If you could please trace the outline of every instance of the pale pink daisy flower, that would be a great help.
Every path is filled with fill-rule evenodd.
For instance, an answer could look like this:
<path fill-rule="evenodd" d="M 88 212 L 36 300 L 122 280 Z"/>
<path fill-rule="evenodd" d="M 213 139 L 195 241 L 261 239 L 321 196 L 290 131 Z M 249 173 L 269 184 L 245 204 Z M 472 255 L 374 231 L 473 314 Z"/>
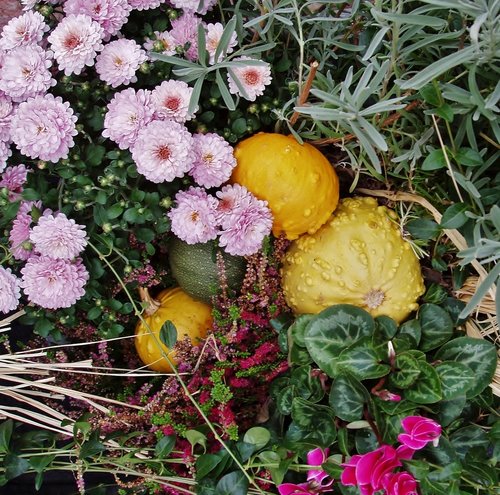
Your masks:
<path fill-rule="evenodd" d="M 233 94 L 239 95 L 250 101 L 255 101 L 256 97 L 262 95 L 266 86 L 270 84 L 272 79 L 271 72 L 269 64 L 263 62 L 259 65 L 253 65 L 234 67 L 231 68 L 232 74 L 228 72 L 229 91 Z M 233 61 L 255 60 L 245 56 L 234 59 Z M 238 85 L 233 78 L 233 74 L 243 88 L 246 95 L 240 89 Z"/>
<path fill-rule="evenodd" d="M 273 217 L 265 201 L 259 200 L 243 186 L 236 184 L 227 186 L 217 193 L 219 200 L 218 219 L 221 223 L 222 228 L 219 239 L 219 243 L 229 254 L 243 256 L 255 254 L 261 248 L 264 238 L 271 233 Z"/>
<path fill-rule="evenodd" d="M 21 286 L 29 301 L 42 307 L 48 309 L 53 309 L 66 308 L 71 306 L 85 294 L 84 286 L 90 277 L 80 258 L 78 258 L 74 261 L 59 259 L 55 259 L 43 256 L 31 256 L 21 271 L 22 275 Z"/>
<path fill-rule="evenodd" d="M 9 142 L 10 140 L 10 135 L 11 119 L 13 115 L 14 106 L 11 98 L 0 91 L 0 141 Z"/>
<path fill-rule="evenodd" d="M 9 237 L 10 251 L 14 259 L 19 260 L 27 260 L 32 254 L 32 245 L 29 240 L 31 225 L 33 221 L 31 214 L 33 209 L 34 208 L 40 211 L 42 205 L 40 201 L 35 202 L 31 201 L 23 201 L 13 222 Z"/>
<path fill-rule="evenodd" d="M 212 9 L 217 2 L 217 0 L 170 0 L 170 2 L 175 8 L 182 9 L 186 11 L 191 11 L 203 15 Z"/>
<path fill-rule="evenodd" d="M 0 312 L 5 313 L 12 311 L 18 307 L 19 301 L 21 295 L 20 288 L 20 284 L 21 280 L 13 274 L 11 269 L 0 266 Z"/>
<path fill-rule="evenodd" d="M 12 139 L 21 153 L 31 158 L 49 161 L 56 163 L 62 158 L 67 158 L 70 149 L 74 144 L 73 136 L 77 135 L 76 124 L 76 118 L 68 102 L 64 102 L 60 97 L 54 97 L 51 93 L 43 96 L 38 96 L 20 104 L 12 119 L 11 132 Z"/>
<path fill-rule="evenodd" d="M 12 98 L 13 101 L 18 102 L 24 101 L 28 98 L 43 94 L 52 86 L 56 84 L 49 69 L 52 65 L 51 57 L 51 53 L 47 52 L 37 45 L 28 45 L 15 48 L 6 53 L 0 73 L 0 90 Z"/>
<path fill-rule="evenodd" d="M 173 181 L 177 177 L 182 177 L 191 169 L 193 161 L 192 151 L 193 141 L 192 136 L 184 126 L 173 121 L 153 121 L 140 130 L 132 151 L 132 157 L 136 164 L 138 172 L 145 176 L 149 180 L 156 183 Z"/>
<path fill-rule="evenodd" d="M 198 33 L 198 26 L 201 21 L 197 16 L 190 12 L 187 12 L 177 19 L 172 21 L 172 28 L 170 33 L 178 46 L 186 49 L 185 55 L 188 60 L 198 60 L 198 49 L 197 45 Z"/>
<path fill-rule="evenodd" d="M 9 192 L 9 200 L 12 201 L 16 200 L 23 191 L 23 187 L 27 179 L 28 170 L 24 164 L 21 164 L 16 166 L 7 167 L 3 173 L 0 182 L 0 188 L 6 188 Z"/>
<path fill-rule="evenodd" d="M 206 24 L 206 48 L 210 56 L 209 60 L 211 64 L 222 61 L 223 54 L 219 54 L 218 60 L 215 60 L 215 54 L 220 42 L 221 37 L 223 33 L 224 27 L 221 23 L 217 23 L 213 24 Z M 230 40 L 226 51 L 226 55 L 232 52 L 237 43 L 237 37 L 236 32 L 232 32 Z"/>
<path fill-rule="evenodd" d="M 7 162 L 8 158 L 12 155 L 12 152 L 9 144 L 5 142 L 1 141 L 0 142 L 0 173 L 4 171 L 5 167 L 7 166 Z"/>
<path fill-rule="evenodd" d="M 64 71 L 65 75 L 75 74 L 79 75 L 86 66 L 93 66 L 97 52 L 103 49 L 102 39 L 104 34 L 104 30 L 98 23 L 94 21 L 87 15 L 80 14 L 78 15 L 69 15 L 62 19 L 62 20 L 53 31 L 48 38 L 56 60 L 61 71 Z"/>
<path fill-rule="evenodd" d="M 29 11 L 18 17 L 11 19 L 3 29 L 0 39 L 0 48 L 6 50 L 10 50 L 20 46 L 35 44 L 41 43 L 45 32 L 50 29 L 44 20 L 43 16 L 38 12 L 33 12 Z"/>
<path fill-rule="evenodd" d="M 133 147 L 140 130 L 153 120 L 154 116 L 154 110 L 152 104 L 150 91 L 141 89 L 136 91 L 130 87 L 116 94 L 107 106 L 108 110 L 104 120 L 104 128 L 102 135 L 117 143 L 120 149 L 128 149 Z"/>
<path fill-rule="evenodd" d="M 85 248 L 87 244 L 85 227 L 76 223 L 74 219 L 70 219 L 63 213 L 59 213 L 41 216 L 36 226 L 31 229 L 30 240 L 34 246 L 34 250 L 41 255 L 56 259 L 72 259 L 78 256 Z"/>
<path fill-rule="evenodd" d="M 218 202 L 214 197 L 207 194 L 205 190 L 199 187 L 191 187 L 186 191 L 180 191 L 176 194 L 175 198 L 177 205 L 169 211 L 167 215 L 171 221 L 171 229 L 174 234 L 182 240 L 189 244 L 202 243 L 215 239 L 217 235 L 218 227 L 216 216 L 216 210 Z"/>
<path fill-rule="evenodd" d="M 173 120 L 179 123 L 183 123 L 192 119 L 197 109 L 192 113 L 188 112 L 189 103 L 193 90 L 188 84 L 183 81 L 172 80 L 168 80 L 163 82 L 152 91 L 152 99 L 156 114 L 156 116 L 162 119 L 168 119 Z"/>
<path fill-rule="evenodd" d="M 169 31 L 162 31 L 164 32 L 154 31 L 154 38 L 148 38 L 142 47 L 148 52 L 153 52 L 160 53 L 165 55 L 172 56 L 176 54 L 176 42 L 172 36 Z"/>
<path fill-rule="evenodd" d="M 139 10 L 146 10 L 158 8 L 161 4 L 166 3 L 166 0 L 128 0 L 129 5 L 134 9 Z"/>
<path fill-rule="evenodd" d="M 189 173 L 195 179 L 196 183 L 207 188 L 218 187 L 224 183 L 229 179 L 236 164 L 236 160 L 233 154 L 233 149 L 231 145 L 220 136 L 214 133 L 208 133 L 206 134 L 196 134 L 193 136 L 194 144 L 193 148 L 195 159 L 193 166 Z"/>
<path fill-rule="evenodd" d="M 107 41 L 112 36 L 118 33 L 122 27 L 127 21 L 131 8 L 127 0 L 66 0 L 64 7 L 64 11 L 67 15 L 72 14 L 84 14 L 89 16 L 103 28 L 104 32 L 104 39 Z"/>
<path fill-rule="evenodd" d="M 123 84 L 127 85 L 137 81 L 136 72 L 141 64 L 147 60 L 146 54 L 134 40 L 123 39 L 119 39 L 108 43 L 97 57 L 95 68 L 100 77 L 100 79 L 114 88 Z"/>

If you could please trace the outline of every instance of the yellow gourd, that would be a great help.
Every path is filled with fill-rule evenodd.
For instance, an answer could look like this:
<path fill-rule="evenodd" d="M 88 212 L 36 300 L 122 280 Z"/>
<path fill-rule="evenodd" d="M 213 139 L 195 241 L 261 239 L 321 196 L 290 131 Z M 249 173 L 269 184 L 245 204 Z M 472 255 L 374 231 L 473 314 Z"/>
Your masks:
<path fill-rule="evenodd" d="M 400 323 L 418 308 L 417 300 L 425 291 L 419 262 L 409 243 L 402 238 L 398 225 L 391 218 L 396 214 L 391 210 L 378 204 L 374 198 L 359 197 L 343 199 L 330 220 L 313 235 L 304 235 L 292 243 L 286 254 L 282 268 L 283 288 L 287 302 L 296 314 L 317 313 L 332 305 L 345 303 L 359 306 L 370 312 L 373 316 L 386 315 Z"/>
<path fill-rule="evenodd" d="M 155 300 L 150 297 L 146 289 L 141 288 L 140 291 L 142 300 L 150 303 L 144 314 L 144 319 L 157 339 L 151 335 L 143 321 L 138 321 L 135 332 L 135 341 L 136 349 L 140 358 L 150 369 L 161 372 L 171 372 L 172 368 L 168 362 L 162 355 L 160 348 L 165 352 L 173 363 L 177 364 L 175 352 L 160 342 L 159 334 L 163 324 L 169 320 L 176 326 L 179 342 L 187 335 L 195 346 L 206 336 L 207 332 L 212 326 L 212 311 L 210 306 L 194 299 L 177 287 L 162 291 Z"/>
<path fill-rule="evenodd" d="M 329 161 L 321 152 L 311 145 L 307 144 L 300 145 L 293 136 L 269 133 L 259 133 L 240 142 L 236 147 L 234 152 L 237 162 L 230 181 L 243 185 L 260 199 L 267 201 L 273 215 L 273 235 L 278 236 L 283 232 L 290 241 L 297 238 L 304 233 L 313 233 L 326 222 L 337 205 L 339 197 L 339 184 L 337 175 Z"/>

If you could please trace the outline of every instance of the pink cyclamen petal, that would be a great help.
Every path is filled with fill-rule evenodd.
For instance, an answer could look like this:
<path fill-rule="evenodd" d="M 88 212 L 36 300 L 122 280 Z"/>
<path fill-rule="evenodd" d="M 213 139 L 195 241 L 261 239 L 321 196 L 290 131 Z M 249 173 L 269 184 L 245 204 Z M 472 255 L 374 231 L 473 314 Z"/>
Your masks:
<path fill-rule="evenodd" d="M 309 483 L 296 484 L 288 483 L 283 483 L 278 486 L 278 491 L 280 495 L 315 495 L 315 492 L 309 489 Z"/>
<path fill-rule="evenodd" d="M 417 416 L 408 416 L 401 421 L 404 432 L 398 436 L 398 440 L 405 445 L 410 448 L 417 450 L 424 448 L 429 442 L 437 443 L 441 434 L 441 426 L 436 422 L 428 418 Z"/>
<path fill-rule="evenodd" d="M 402 471 L 403 472 L 391 473 L 387 475 L 383 482 L 383 487 L 386 492 L 386 495 L 418 495 L 417 488 L 417 483 L 414 477 L 408 472 Z"/>

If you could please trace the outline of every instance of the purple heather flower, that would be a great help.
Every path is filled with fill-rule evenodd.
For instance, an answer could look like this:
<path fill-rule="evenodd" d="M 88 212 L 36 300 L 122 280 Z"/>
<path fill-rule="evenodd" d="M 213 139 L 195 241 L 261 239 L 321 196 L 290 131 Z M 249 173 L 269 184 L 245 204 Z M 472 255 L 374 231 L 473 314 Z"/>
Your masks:
<path fill-rule="evenodd" d="M 21 153 L 31 158 L 51 161 L 55 163 L 62 158 L 67 158 L 70 149 L 74 144 L 73 138 L 77 133 L 75 123 L 77 119 L 68 103 L 63 101 L 60 97 L 54 97 L 51 93 L 44 96 L 38 96 L 20 104 L 12 119 L 11 135 L 14 142 Z"/>
<path fill-rule="evenodd" d="M 84 286 L 89 278 L 89 274 L 79 257 L 74 261 L 59 259 L 54 259 L 43 256 L 33 256 L 28 259 L 26 265 L 21 269 L 22 277 L 21 286 L 29 300 L 31 302 L 47 309 L 53 309 L 66 308 L 71 306 L 85 294 Z"/>
<path fill-rule="evenodd" d="M 47 52 L 37 45 L 25 45 L 8 51 L 4 57 L 3 64 L 0 70 L 0 90 L 10 97 L 16 102 L 21 102 L 27 99 L 44 93 L 52 86 L 56 84 L 49 69 L 52 65 L 51 57 L 51 53 Z"/>
<path fill-rule="evenodd" d="M 162 54 L 171 56 L 175 55 L 176 51 L 176 43 L 169 31 L 165 31 L 161 32 L 157 31 L 154 31 L 154 39 L 147 38 L 147 41 L 143 44 L 144 49 L 148 52 L 157 52 Z M 161 45 L 161 50 L 155 49 L 155 48 Z"/>
<path fill-rule="evenodd" d="M 32 254 L 32 246 L 29 240 L 31 224 L 33 220 L 31 214 L 33 207 L 40 209 L 41 207 L 41 202 L 23 201 L 13 222 L 11 230 L 9 234 L 10 251 L 14 259 L 19 260 L 27 260 Z"/>
<path fill-rule="evenodd" d="M 44 33 L 50 29 L 44 20 L 43 16 L 38 12 L 33 12 L 29 11 L 20 16 L 11 19 L 3 28 L 0 40 L 0 49 L 6 50 L 10 50 L 20 46 L 37 44 L 42 41 Z"/>
<path fill-rule="evenodd" d="M 60 70 L 64 71 L 65 75 L 75 74 L 79 75 L 86 66 L 93 66 L 97 52 L 103 49 L 102 39 L 104 34 L 104 30 L 98 23 L 94 21 L 87 15 L 82 14 L 76 15 L 71 14 L 62 19 L 62 20 L 53 31 L 48 38 L 49 41 Z"/>
<path fill-rule="evenodd" d="M 64 213 L 57 213 L 54 215 L 45 215 L 40 218 L 37 225 L 32 228 L 30 236 L 30 240 L 34 246 L 34 250 L 38 253 L 49 258 L 58 259 L 66 259 L 70 260 L 78 256 L 83 250 L 87 244 L 85 227 L 77 224 L 74 219 L 68 219 Z"/>
<path fill-rule="evenodd" d="M 4 171 L 5 167 L 7 166 L 7 162 L 8 158 L 12 155 L 12 152 L 9 144 L 2 141 L 0 141 L 0 173 Z"/>
<path fill-rule="evenodd" d="M 218 211 L 218 219 L 222 228 L 219 239 L 219 243 L 229 254 L 244 256 L 254 254 L 261 248 L 264 238 L 270 234 L 272 226 L 272 215 L 266 201 L 259 200 L 243 186 L 235 184 L 223 187 L 216 195 L 220 199 Z"/>
<path fill-rule="evenodd" d="M 231 72 L 228 73 L 229 91 L 233 94 L 239 95 L 250 101 L 255 101 L 256 97 L 262 95 L 266 86 L 270 84 L 272 79 L 271 72 L 269 64 L 262 62 L 262 65 L 253 65 L 233 67 L 231 68 Z M 245 56 L 233 59 L 233 61 L 255 60 Z M 243 93 L 233 77 L 234 76 L 236 78 L 246 94 Z"/>
<path fill-rule="evenodd" d="M 127 0 L 66 0 L 64 7 L 64 11 L 67 15 L 72 14 L 84 14 L 90 17 L 100 25 L 104 31 L 104 39 L 107 40 L 112 36 L 118 33 L 122 27 L 127 22 L 131 9 Z"/>
<path fill-rule="evenodd" d="M 150 91 L 141 89 L 136 92 L 133 88 L 129 88 L 115 94 L 113 98 L 107 106 L 108 110 L 104 120 L 104 129 L 102 135 L 117 143 L 120 149 L 127 149 L 133 147 L 138 135 L 139 131 L 154 119 L 154 110 L 152 104 Z"/>
<path fill-rule="evenodd" d="M 24 164 L 20 164 L 20 165 L 8 167 L 4 172 L 1 178 L 0 183 L 0 188 L 7 188 L 9 192 L 9 200 L 12 201 L 16 200 L 23 191 L 23 186 L 27 179 L 28 170 Z"/>
<path fill-rule="evenodd" d="M 195 12 L 202 15 L 206 14 L 210 10 L 211 10 L 217 2 L 217 0 L 202 0 L 200 7 L 200 0 L 170 0 L 170 2 L 175 8 L 182 9 L 186 11 L 190 11 Z"/>
<path fill-rule="evenodd" d="M 118 39 L 104 46 L 102 52 L 98 55 L 95 67 L 100 79 L 114 88 L 123 84 L 127 85 L 137 81 L 135 74 L 141 64 L 147 60 L 146 52 L 133 40 L 123 39 Z"/>
<path fill-rule="evenodd" d="M 166 0 L 128 0 L 129 5 L 134 9 L 139 10 L 147 10 L 156 8 L 160 6 L 161 4 L 166 2 Z"/>
<path fill-rule="evenodd" d="M 201 21 L 197 16 L 190 12 L 187 12 L 177 19 L 172 21 L 172 28 L 170 33 L 178 46 L 184 47 L 188 45 L 185 55 L 189 60 L 198 60 L 198 54 L 197 42 L 198 34 L 198 26 Z"/>
<path fill-rule="evenodd" d="M 216 238 L 218 225 L 216 217 L 216 210 L 218 202 L 214 197 L 207 194 L 205 190 L 199 187 L 191 187 L 186 191 L 180 191 L 176 194 L 175 199 L 177 203 L 176 207 L 172 208 L 167 215 L 171 221 L 171 229 L 174 234 L 182 240 L 189 244 L 203 243 Z"/>
<path fill-rule="evenodd" d="M 189 103 L 193 90 L 184 81 L 168 80 L 163 82 L 152 91 L 152 99 L 156 114 L 159 118 L 173 120 L 182 124 L 194 116 L 188 112 Z M 196 108 L 193 113 L 197 110 Z"/>
<path fill-rule="evenodd" d="M 11 138 L 10 137 L 11 118 L 12 118 L 14 107 L 12 100 L 10 97 L 1 92 L 0 93 L 0 141 L 9 142 Z"/>
<path fill-rule="evenodd" d="M 213 24 L 206 24 L 206 48 L 210 56 L 209 60 L 211 64 L 222 61 L 223 54 L 220 54 L 217 61 L 215 61 L 215 53 L 217 49 L 221 39 L 224 27 L 221 23 L 217 23 Z M 227 54 L 232 52 L 237 43 L 237 37 L 236 32 L 232 32 L 230 40 L 226 52 Z"/>
<path fill-rule="evenodd" d="M 20 297 L 20 280 L 12 273 L 11 269 L 0 266 L 0 312 L 7 313 L 17 308 Z"/>
<path fill-rule="evenodd" d="M 140 130 L 132 151 L 132 157 L 137 165 L 137 170 L 149 180 L 156 183 L 169 182 L 177 177 L 181 177 L 191 169 L 193 161 L 192 151 L 193 141 L 192 136 L 184 126 L 173 121 L 153 121 Z"/>
<path fill-rule="evenodd" d="M 220 136 L 214 133 L 198 134 L 193 136 L 194 144 L 193 148 L 195 160 L 192 168 L 189 172 L 198 184 L 207 188 L 214 187 L 219 187 L 229 179 L 236 164 L 236 160 L 233 154 L 233 149 L 231 145 Z"/>

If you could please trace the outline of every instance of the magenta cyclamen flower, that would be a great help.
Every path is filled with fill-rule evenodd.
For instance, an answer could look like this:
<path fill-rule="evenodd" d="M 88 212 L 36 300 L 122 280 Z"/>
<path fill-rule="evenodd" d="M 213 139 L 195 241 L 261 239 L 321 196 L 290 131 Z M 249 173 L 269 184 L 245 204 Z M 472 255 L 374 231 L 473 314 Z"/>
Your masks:
<path fill-rule="evenodd" d="M 111 101 L 108 105 L 108 109 L 104 121 L 104 128 L 102 135 L 117 143 L 120 149 L 127 149 L 132 147 L 135 143 L 140 130 L 153 120 L 154 116 L 154 111 L 151 99 L 151 92 L 148 90 L 139 90 L 136 92 L 133 88 L 128 88 L 120 92 L 116 93 Z"/>
<path fill-rule="evenodd" d="M 184 126 L 173 121 L 153 121 L 141 129 L 132 150 L 132 156 L 137 166 L 137 170 L 149 180 L 156 183 L 169 182 L 184 175 L 191 169 L 193 161 L 192 151 L 193 141 L 192 136 Z"/>
<path fill-rule="evenodd" d="M 266 86 L 271 83 L 271 72 L 269 64 L 262 62 L 258 65 L 247 65 L 232 67 L 228 74 L 229 90 L 231 93 L 239 95 L 250 101 L 255 101 L 256 97 L 262 95 Z M 238 57 L 232 61 L 239 61 L 254 60 L 248 57 Z M 239 81 L 239 87 L 236 80 Z M 244 91 L 241 90 L 240 85 Z"/>
<path fill-rule="evenodd" d="M 20 280 L 12 273 L 11 269 L 0 266 L 0 312 L 7 313 L 17 308 L 20 297 Z"/>
<path fill-rule="evenodd" d="M 79 75 L 86 66 L 92 66 L 97 53 L 103 48 L 102 40 L 104 33 L 103 28 L 96 22 L 86 15 L 81 14 L 79 15 L 69 15 L 60 22 L 48 38 L 49 41 L 60 70 L 64 71 L 65 75 L 75 74 Z"/>
<path fill-rule="evenodd" d="M 187 12 L 177 19 L 172 21 L 172 28 L 170 32 L 177 45 L 183 48 L 187 48 L 185 54 L 186 58 L 190 60 L 198 60 L 197 38 L 198 26 L 201 21 L 198 17 L 190 12 Z"/>
<path fill-rule="evenodd" d="M 385 489 L 386 495 L 418 495 L 417 488 L 417 483 L 414 477 L 408 472 L 402 471 L 403 472 L 391 473 L 386 476 L 383 481 L 383 488 Z"/>
<path fill-rule="evenodd" d="M 163 82 L 152 91 L 152 99 L 156 114 L 160 118 L 173 120 L 179 123 L 184 123 L 192 118 L 194 115 L 188 112 L 189 103 L 193 90 L 184 81 L 168 80 Z"/>
<path fill-rule="evenodd" d="M 84 287 L 89 277 L 87 270 L 79 258 L 74 261 L 55 259 L 43 256 L 33 256 L 28 259 L 26 265 L 21 269 L 22 277 L 21 286 L 29 300 L 31 302 L 47 309 L 56 309 L 70 307 L 79 299 L 83 296 L 85 292 Z"/>
<path fill-rule="evenodd" d="M 233 147 L 220 136 L 214 133 L 207 134 L 195 134 L 193 137 L 194 141 L 194 145 L 193 149 L 195 158 L 193 166 L 190 173 L 198 184 L 207 188 L 214 187 L 219 187 L 229 179 L 236 164 L 236 160 L 233 154 Z"/>
<path fill-rule="evenodd" d="M 21 153 L 31 158 L 51 161 L 55 163 L 62 158 L 67 158 L 70 149 L 74 144 L 73 136 L 77 134 L 75 117 L 69 103 L 65 102 L 59 97 L 54 97 L 51 93 L 44 96 L 38 96 L 20 104 L 12 119 L 11 132 L 12 139 Z"/>
<path fill-rule="evenodd" d="M 29 241 L 30 231 L 32 220 L 31 212 L 34 206 L 39 209 L 41 208 L 41 202 L 23 201 L 13 222 L 11 230 L 9 234 L 10 251 L 14 259 L 19 260 L 27 260 L 32 254 L 32 246 Z"/>
<path fill-rule="evenodd" d="M 29 11 L 20 16 L 13 18 L 4 26 L 0 39 L 0 48 L 7 51 L 17 47 L 26 45 L 37 44 L 41 42 L 44 34 L 50 29 L 44 20 L 43 16 L 38 12 Z"/>
<path fill-rule="evenodd" d="M 208 11 L 212 9 L 217 2 L 217 0 L 170 0 L 170 2 L 175 8 L 182 9 L 188 11 L 196 12 L 202 15 L 206 14 Z"/>
<path fill-rule="evenodd" d="M 1 178 L 0 183 L 0 188 L 7 188 L 9 192 L 9 200 L 13 201 L 17 199 L 23 190 L 23 186 L 27 179 L 27 175 L 28 171 L 24 164 L 20 164 L 20 165 L 9 167 L 5 170 Z"/>
<path fill-rule="evenodd" d="M 176 194 L 175 198 L 177 203 L 176 207 L 172 208 L 168 214 L 171 221 L 171 229 L 174 234 L 182 240 L 189 244 L 203 243 L 216 238 L 217 234 L 217 221 L 216 216 L 217 200 L 213 197 L 207 194 L 202 188 L 196 187 L 191 187 L 186 191 L 181 191 Z"/>
<path fill-rule="evenodd" d="M 34 246 L 35 251 L 40 254 L 49 258 L 58 259 L 66 259 L 70 260 L 78 256 L 83 250 L 87 244 L 85 227 L 77 224 L 73 219 L 68 219 L 64 213 L 59 213 L 41 216 L 37 225 L 33 227 L 30 235 L 30 239 Z"/>
<path fill-rule="evenodd" d="M 430 441 L 436 446 L 438 445 L 440 434 L 441 436 L 441 426 L 431 419 L 419 416 L 408 416 L 402 420 L 401 424 L 405 433 L 398 435 L 398 440 L 403 444 L 412 449 L 417 450 L 424 448 Z"/>
<path fill-rule="evenodd" d="M 97 57 L 95 68 L 100 77 L 100 79 L 114 88 L 123 84 L 127 85 L 137 81 L 136 72 L 141 64 L 147 60 L 146 52 L 133 40 L 123 39 L 119 39 L 106 44 L 102 51 Z"/>
<path fill-rule="evenodd" d="M 13 114 L 14 106 L 12 102 L 12 99 L 3 93 L 0 92 L 0 141 L 7 142 L 11 141 L 10 135 L 11 119 Z"/>
<path fill-rule="evenodd" d="M 52 86 L 56 84 L 49 69 L 52 65 L 51 57 L 51 53 L 47 52 L 37 45 L 27 45 L 18 47 L 6 53 L 0 72 L 0 90 L 10 97 L 16 102 L 22 102 L 28 98 L 43 94 Z"/>

